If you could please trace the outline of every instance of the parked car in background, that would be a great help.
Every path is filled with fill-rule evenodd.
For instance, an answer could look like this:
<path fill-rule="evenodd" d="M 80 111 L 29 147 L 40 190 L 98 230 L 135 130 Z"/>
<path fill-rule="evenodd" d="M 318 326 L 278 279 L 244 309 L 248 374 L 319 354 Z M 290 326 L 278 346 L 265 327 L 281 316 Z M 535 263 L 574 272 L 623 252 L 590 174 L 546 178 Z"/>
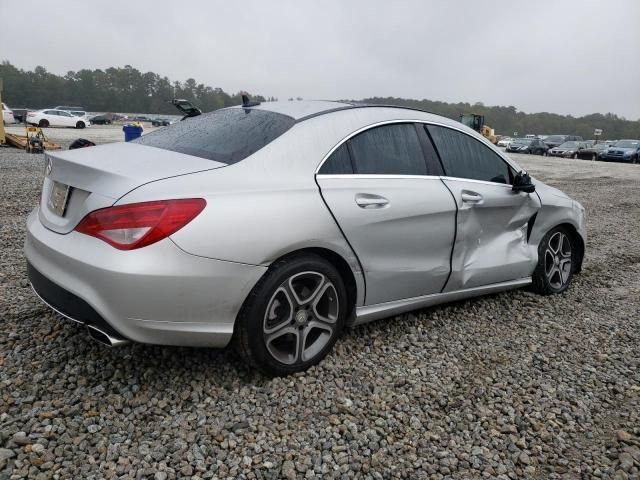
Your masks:
<path fill-rule="evenodd" d="M 91 124 L 102 125 L 108 125 L 125 117 L 114 113 L 104 113 L 106 114 L 96 115 L 90 119 Z"/>
<path fill-rule="evenodd" d="M 22 108 L 12 108 L 14 118 L 17 123 L 24 123 L 26 120 L 26 116 L 29 110 L 30 109 Z"/>
<path fill-rule="evenodd" d="M 543 295 L 565 292 L 581 268 L 586 236 L 584 207 L 559 190 L 530 177 L 515 162 L 478 133 L 456 121 L 417 110 L 333 102 L 285 101 L 225 108 L 170 125 L 135 140 L 75 150 L 47 152 L 41 201 L 28 217 L 25 250 L 29 280 L 41 299 L 60 313 L 87 325 L 93 337 L 112 346 L 132 341 L 155 344 L 225 348 L 231 341 L 249 364 L 275 376 L 302 371 L 323 360 L 346 327 L 445 302 L 526 286 Z"/>
<path fill-rule="evenodd" d="M 7 124 L 11 124 L 16 123 L 13 112 L 3 101 L 2 106 L 2 118 L 4 123 Z"/>
<path fill-rule="evenodd" d="M 548 149 L 547 145 L 539 139 L 523 138 L 516 138 L 507 146 L 506 151 L 516 153 L 521 153 L 537 155 L 545 155 Z"/>
<path fill-rule="evenodd" d="M 578 158 L 578 152 L 582 150 L 588 146 L 584 142 L 576 141 L 568 141 L 558 146 L 548 150 L 548 155 L 553 156 L 567 158 Z"/>
<path fill-rule="evenodd" d="M 74 116 L 70 112 L 56 109 L 44 109 L 27 113 L 27 123 L 38 126 L 42 128 L 49 127 L 70 127 L 82 129 L 89 125 L 89 121 L 84 117 Z"/>
<path fill-rule="evenodd" d="M 112 123 L 112 118 L 105 115 L 97 115 L 89 119 L 91 124 L 100 125 L 108 125 Z"/>
<path fill-rule="evenodd" d="M 161 118 L 154 118 L 156 119 L 152 119 L 151 122 L 152 126 L 167 126 L 171 124 L 171 122 L 169 119 Z"/>
<path fill-rule="evenodd" d="M 610 147 L 605 143 L 598 143 L 591 146 L 582 149 L 577 152 L 577 158 L 581 159 L 592 160 L 597 160 L 600 153 Z"/>
<path fill-rule="evenodd" d="M 86 117 L 86 111 L 83 107 L 65 106 L 57 106 L 53 109 L 58 110 L 66 111 L 68 112 L 75 116 L 80 117 Z"/>
<path fill-rule="evenodd" d="M 498 146 L 501 147 L 508 147 L 509 145 L 513 140 L 513 138 L 509 137 L 502 137 L 497 143 Z"/>
<path fill-rule="evenodd" d="M 581 141 L 584 139 L 580 136 L 570 135 L 551 135 L 544 139 L 544 144 L 545 142 L 550 149 L 557 147 L 564 143 L 568 141 Z"/>
<path fill-rule="evenodd" d="M 618 140 L 614 145 L 602 151 L 599 155 L 598 160 L 607 161 L 634 163 L 639 163 L 640 155 L 640 140 L 630 139 Z"/>

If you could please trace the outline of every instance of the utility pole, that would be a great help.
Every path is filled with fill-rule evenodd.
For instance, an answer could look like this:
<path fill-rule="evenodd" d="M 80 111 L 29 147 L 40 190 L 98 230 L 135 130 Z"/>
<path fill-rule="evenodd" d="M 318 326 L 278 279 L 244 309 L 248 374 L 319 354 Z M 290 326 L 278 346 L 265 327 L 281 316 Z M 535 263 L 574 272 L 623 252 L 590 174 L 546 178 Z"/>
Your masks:
<path fill-rule="evenodd" d="M 5 144 L 6 140 L 5 136 L 4 121 L 4 114 L 3 117 L 1 121 L 0 122 L 0 144 Z M 2 94 L 1 96 L 3 85 L 2 78 L 0 78 L 0 109 L 2 109 L 1 104 L 2 106 Z"/>

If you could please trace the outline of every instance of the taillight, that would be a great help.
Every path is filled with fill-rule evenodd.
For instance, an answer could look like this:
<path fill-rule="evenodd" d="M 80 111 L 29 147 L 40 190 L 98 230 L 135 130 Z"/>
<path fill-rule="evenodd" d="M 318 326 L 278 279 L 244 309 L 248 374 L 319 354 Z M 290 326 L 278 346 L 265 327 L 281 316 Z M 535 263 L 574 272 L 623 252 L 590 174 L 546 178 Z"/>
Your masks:
<path fill-rule="evenodd" d="M 91 212 L 76 226 L 75 230 L 81 233 L 96 237 L 121 250 L 130 250 L 140 248 L 154 243 L 163 239 L 179 230 L 196 217 L 206 207 L 206 200 L 199 198 L 192 199 L 180 199 L 155 201 L 122 205 L 102 209 Z"/>

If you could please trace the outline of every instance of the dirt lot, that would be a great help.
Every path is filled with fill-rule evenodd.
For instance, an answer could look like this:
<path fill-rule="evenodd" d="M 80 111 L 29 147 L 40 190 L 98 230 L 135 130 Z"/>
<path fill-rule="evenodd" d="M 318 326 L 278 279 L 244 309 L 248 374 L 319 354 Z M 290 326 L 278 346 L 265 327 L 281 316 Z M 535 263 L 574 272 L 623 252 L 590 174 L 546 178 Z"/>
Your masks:
<path fill-rule="evenodd" d="M 25 217 L 38 200 L 43 158 L 0 148 L 1 197 L 0 230 L 0 479 L 9 478 L 324 478 L 621 478 L 639 478 L 640 454 L 640 165 L 619 165 L 518 155 L 516 160 L 537 177 L 566 191 L 587 208 L 589 235 L 584 270 L 565 294 L 544 298 L 522 290 L 420 311 L 371 324 L 347 332 L 327 359 L 309 372 L 286 379 L 268 379 L 246 368 L 233 352 L 134 345 L 110 350 L 90 340 L 83 329 L 45 308 L 29 289 L 22 253 Z M 84 131 L 51 130 L 52 139 L 69 143 L 79 135 L 102 142 L 120 138 L 122 132 L 112 127 L 93 127 Z"/>

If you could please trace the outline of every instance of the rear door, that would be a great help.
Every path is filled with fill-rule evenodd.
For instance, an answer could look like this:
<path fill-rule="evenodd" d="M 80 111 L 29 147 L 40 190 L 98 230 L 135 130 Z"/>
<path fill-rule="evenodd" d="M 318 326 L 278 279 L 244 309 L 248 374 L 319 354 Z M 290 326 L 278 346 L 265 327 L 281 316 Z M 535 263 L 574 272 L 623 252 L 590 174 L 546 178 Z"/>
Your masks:
<path fill-rule="evenodd" d="M 457 221 L 457 233 L 452 258 L 452 273 L 444 291 L 451 291 L 487 285 L 531 276 L 537 260 L 536 250 L 528 245 L 528 223 L 541 207 L 540 201 L 536 193 L 512 192 L 513 169 L 494 151 L 479 140 L 461 131 L 442 126 L 428 125 L 427 129 L 439 154 L 445 174 L 442 179 L 454 197 L 458 208 Z"/>
<path fill-rule="evenodd" d="M 335 149 L 318 171 L 317 179 L 323 198 L 359 259 L 364 271 L 366 283 L 365 303 L 369 305 L 440 292 L 444 286 L 450 271 L 450 255 L 455 233 L 455 204 L 450 193 L 436 174 L 430 175 L 427 166 L 431 160 L 438 161 L 433 147 L 422 140 L 427 139 L 422 128 L 410 123 L 390 123 L 363 131 Z"/>

